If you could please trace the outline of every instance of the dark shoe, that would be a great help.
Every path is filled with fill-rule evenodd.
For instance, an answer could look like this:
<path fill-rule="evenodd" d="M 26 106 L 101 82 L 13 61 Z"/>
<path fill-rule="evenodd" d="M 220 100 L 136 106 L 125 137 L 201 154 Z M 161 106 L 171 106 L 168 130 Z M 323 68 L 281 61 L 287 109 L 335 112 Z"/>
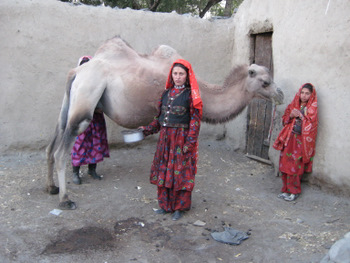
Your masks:
<path fill-rule="evenodd" d="M 183 216 L 183 212 L 178 210 L 177 210 L 173 213 L 172 220 L 176 221 L 182 217 Z"/>
<path fill-rule="evenodd" d="M 102 180 L 101 179 L 103 178 L 96 173 L 96 168 L 97 164 L 89 164 L 88 167 L 88 174 L 94 179 Z"/>
<path fill-rule="evenodd" d="M 290 193 L 287 193 L 283 192 L 285 193 L 280 193 L 277 197 L 282 199 L 286 198 L 290 196 Z"/>
<path fill-rule="evenodd" d="M 296 200 L 299 195 L 300 194 L 291 194 L 289 197 L 285 197 L 284 200 L 288 201 L 292 201 Z"/>
<path fill-rule="evenodd" d="M 79 175 L 79 172 L 80 166 L 73 166 L 73 183 L 79 185 L 81 184 L 81 179 Z"/>
<path fill-rule="evenodd" d="M 154 213 L 159 214 L 165 214 L 168 212 L 163 209 L 158 209 L 154 211 L 156 212 Z"/>

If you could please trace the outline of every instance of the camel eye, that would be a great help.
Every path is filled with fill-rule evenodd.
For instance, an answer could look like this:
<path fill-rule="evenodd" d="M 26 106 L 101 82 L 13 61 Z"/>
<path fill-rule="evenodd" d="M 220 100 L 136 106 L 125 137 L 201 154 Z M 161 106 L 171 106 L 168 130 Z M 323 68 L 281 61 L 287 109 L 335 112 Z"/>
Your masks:
<path fill-rule="evenodd" d="M 248 72 L 250 77 L 254 77 L 256 74 L 255 70 L 250 69 Z"/>

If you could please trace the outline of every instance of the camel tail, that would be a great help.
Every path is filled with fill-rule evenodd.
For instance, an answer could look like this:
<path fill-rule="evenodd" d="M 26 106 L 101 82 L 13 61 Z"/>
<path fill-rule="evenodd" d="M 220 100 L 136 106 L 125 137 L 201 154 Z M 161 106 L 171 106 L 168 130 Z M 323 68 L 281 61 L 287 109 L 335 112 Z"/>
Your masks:
<path fill-rule="evenodd" d="M 50 144 L 46 147 L 46 152 L 48 167 L 48 187 L 54 185 L 53 180 L 54 158 L 54 154 L 62 140 L 64 131 L 65 131 L 67 125 L 68 113 L 70 105 L 69 106 L 70 98 L 70 92 L 73 81 L 75 80 L 76 74 L 75 70 L 73 68 L 68 74 L 66 85 L 66 91 L 63 100 L 58 122 L 56 126 L 55 132 L 51 140 Z"/>
<path fill-rule="evenodd" d="M 54 135 L 50 143 L 46 149 L 47 155 L 48 155 L 52 156 L 56 148 L 55 146 L 57 146 L 60 142 L 59 137 L 61 137 L 66 128 L 68 116 L 70 96 L 70 92 L 73 81 L 75 80 L 76 74 L 75 70 L 71 70 L 68 75 L 67 80 L 66 87 L 66 91 L 63 100 L 59 117 L 56 127 Z"/>

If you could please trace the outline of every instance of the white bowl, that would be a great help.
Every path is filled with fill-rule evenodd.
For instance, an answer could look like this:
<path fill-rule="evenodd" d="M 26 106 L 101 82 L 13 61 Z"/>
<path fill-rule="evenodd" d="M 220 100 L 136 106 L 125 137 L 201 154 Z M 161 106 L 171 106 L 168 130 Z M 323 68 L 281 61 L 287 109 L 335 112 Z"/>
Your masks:
<path fill-rule="evenodd" d="M 132 130 L 123 130 L 121 133 L 123 134 L 123 138 L 125 143 L 132 143 L 140 141 L 144 139 L 144 136 L 142 130 L 136 129 Z"/>

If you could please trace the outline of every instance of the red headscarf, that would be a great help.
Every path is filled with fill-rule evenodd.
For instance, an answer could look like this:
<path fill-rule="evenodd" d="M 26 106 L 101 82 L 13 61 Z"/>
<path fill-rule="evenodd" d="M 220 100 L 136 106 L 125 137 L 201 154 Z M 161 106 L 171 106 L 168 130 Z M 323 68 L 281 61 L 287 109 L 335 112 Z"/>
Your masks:
<path fill-rule="evenodd" d="M 317 111 L 317 97 L 315 87 L 311 83 L 307 83 L 302 85 L 298 92 L 295 96 L 292 102 L 287 107 L 283 116 L 283 121 L 287 120 L 292 110 L 296 109 L 300 110 L 301 103 L 300 100 L 300 96 L 302 88 L 307 84 L 311 85 L 313 87 L 313 91 L 307 103 L 305 111 L 305 115 L 302 122 L 302 133 L 303 155 L 303 162 L 308 163 L 315 154 L 315 147 L 317 131 L 318 120 Z M 284 145 L 286 146 L 291 136 L 292 131 L 295 121 L 294 117 L 293 120 L 284 126 L 273 145 L 276 150 L 282 150 Z"/>
<path fill-rule="evenodd" d="M 198 109 L 199 111 L 200 116 L 202 116 L 202 109 L 203 105 L 201 99 L 198 85 L 194 72 L 193 72 L 191 64 L 187 61 L 183 59 L 177 59 L 173 64 L 170 70 L 167 81 L 166 85 L 166 89 L 172 88 L 174 84 L 173 85 L 172 76 L 172 70 L 175 64 L 179 63 L 186 67 L 188 70 L 188 78 L 190 83 L 192 99 L 194 108 Z"/>

